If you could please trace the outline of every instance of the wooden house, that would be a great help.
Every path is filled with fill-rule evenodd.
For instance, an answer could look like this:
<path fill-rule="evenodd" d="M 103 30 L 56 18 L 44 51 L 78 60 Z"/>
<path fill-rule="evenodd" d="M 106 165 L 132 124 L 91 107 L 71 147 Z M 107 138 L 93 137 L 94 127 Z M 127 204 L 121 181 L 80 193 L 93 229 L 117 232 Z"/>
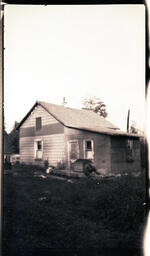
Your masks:
<path fill-rule="evenodd" d="M 130 171 L 140 171 L 140 149 L 139 136 L 125 133 L 121 131 L 107 120 L 92 111 L 75 109 L 71 108 L 44 102 L 36 102 L 34 105 L 20 123 L 18 127 L 20 136 L 20 162 L 29 164 L 44 165 L 45 161 L 48 161 L 49 165 L 57 166 L 58 165 L 64 165 L 69 169 L 76 160 L 83 159 L 91 159 L 96 168 L 108 173 L 114 173 Z"/>

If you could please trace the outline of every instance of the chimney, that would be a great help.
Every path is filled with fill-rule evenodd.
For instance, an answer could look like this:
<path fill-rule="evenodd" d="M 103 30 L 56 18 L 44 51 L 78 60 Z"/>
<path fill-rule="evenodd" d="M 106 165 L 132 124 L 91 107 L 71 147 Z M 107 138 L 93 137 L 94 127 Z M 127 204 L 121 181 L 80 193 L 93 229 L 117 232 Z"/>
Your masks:
<path fill-rule="evenodd" d="M 62 104 L 65 108 L 67 104 L 65 97 L 63 97 L 63 101 Z"/>

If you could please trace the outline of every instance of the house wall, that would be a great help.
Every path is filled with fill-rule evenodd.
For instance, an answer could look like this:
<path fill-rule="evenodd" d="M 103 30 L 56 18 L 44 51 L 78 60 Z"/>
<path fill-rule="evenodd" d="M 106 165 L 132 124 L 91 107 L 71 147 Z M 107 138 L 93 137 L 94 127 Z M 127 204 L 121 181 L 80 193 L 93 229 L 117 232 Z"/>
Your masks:
<path fill-rule="evenodd" d="M 111 172 L 114 173 L 121 173 L 136 172 L 140 172 L 141 165 L 140 156 L 140 144 L 138 138 L 133 138 L 133 161 L 129 162 L 127 160 L 127 139 L 130 139 L 127 137 L 122 137 L 112 136 L 111 139 Z"/>
<path fill-rule="evenodd" d="M 59 134 L 55 135 L 39 136 L 25 137 L 21 137 L 20 140 L 20 162 L 23 162 L 27 164 L 32 164 L 43 165 L 45 160 L 48 160 L 49 164 L 52 165 L 56 166 L 58 162 L 63 161 L 65 157 L 64 154 L 64 134 Z M 34 143 L 35 139 L 42 139 L 43 143 L 43 155 L 42 160 L 35 160 L 34 157 Z"/>
<path fill-rule="evenodd" d="M 50 165 L 57 165 L 57 163 L 64 160 L 65 156 L 64 157 L 65 149 L 64 144 L 65 140 L 64 133 L 64 126 L 61 124 L 54 118 L 45 110 L 40 106 L 37 106 L 33 111 L 31 114 L 22 125 L 20 128 L 20 162 L 23 162 L 29 164 L 34 164 L 43 165 L 45 160 L 48 160 Z M 35 160 L 34 157 L 34 141 L 37 139 L 41 139 L 43 143 L 43 155 L 42 160 Z M 42 129 L 37 131 L 36 131 L 35 127 L 36 123 L 36 118 L 38 117 L 42 117 Z"/>
<path fill-rule="evenodd" d="M 65 152 L 66 158 L 68 155 L 68 149 L 67 142 L 70 140 L 78 140 L 79 144 L 79 158 L 84 159 L 84 151 L 83 142 L 85 139 L 89 139 L 94 141 L 94 164 L 97 169 L 102 169 L 107 172 L 108 172 L 111 170 L 111 166 L 110 147 L 110 136 L 86 131 L 70 128 L 65 127 L 64 129 L 65 135 Z"/>

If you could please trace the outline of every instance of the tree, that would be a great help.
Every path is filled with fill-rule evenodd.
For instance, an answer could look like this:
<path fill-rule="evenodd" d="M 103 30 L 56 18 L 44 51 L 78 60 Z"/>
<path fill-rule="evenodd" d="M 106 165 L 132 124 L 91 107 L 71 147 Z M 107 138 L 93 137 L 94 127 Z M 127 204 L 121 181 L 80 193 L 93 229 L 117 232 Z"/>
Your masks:
<path fill-rule="evenodd" d="M 18 154 L 19 152 L 19 133 L 16 129 L 16 128 L 19 123 L 15 122 L 14 127 L 10 133 L 9 134 L 9 146 L 14 154 Z"/>
<path fill-rule="evenodd" d="M 100 114 L 98 115 L 105 117 L 103 118 L 107 117 L 108 114 L 106 110 L 106 106 L 103 101 L 100 100 L 100 98 L 94 97 L 87 97 L 89 98 L 85 98 L 83 102 L 83 107 L 84 105 L 83 109 L 90 110 L 95 111 L 93 112 Z"/>

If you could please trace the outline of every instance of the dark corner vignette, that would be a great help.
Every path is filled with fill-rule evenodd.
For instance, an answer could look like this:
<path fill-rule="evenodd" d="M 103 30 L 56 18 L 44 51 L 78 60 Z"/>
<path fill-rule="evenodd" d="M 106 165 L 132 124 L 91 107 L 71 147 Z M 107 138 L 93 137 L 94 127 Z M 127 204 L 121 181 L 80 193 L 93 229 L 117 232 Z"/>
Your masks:
<path fill-rule="evenodd" d="M 145 5 L 145 11 L 146 33 L 145 37 L 146 39 L 146 56 L 145 60 L 146 72 L 146 85 L 145 90 L 147 95 L 149 80 L 150 82 L 150 68 L 148 63 L 149 59 L 149 31 L 150 30 L 148 21 L 149 15 L 148 11 L 147 2 L 143 0 L 114 0 L 116 1 L 110 0 L 81 0 L 83 1 L 77 0 L 71 0 L 73 1 L 65 0 L 3 0 L 4 4 L 0 10 L 4 10 L 4 5 L 10 4 L 15 5 L 15 4 L 20 5 L 39 5 L 72 4 L 87 4 L 92 5 L 92 4 L 96 5 L 123 4 L 140 4 Z M 87 249 L 89 250 L 79 249 L 50 249 L 50 248 L 31 251 L 24 248 L 21 252 L 18 252 L 17 256 L 23 255 L 23 256 L 46 255 L 57 255 L 55 256 L 64 255 L 71 256 L 87 255 L 85 256 L 91 255 L 100 256 L 106 255 L 110 256 L 115 255 L 121 256 L 119 255 L 145 256 L 141 250 L 131 249 L 119 249 L 121 250 L 113 249 Z M 149 212 L 150 207 L 149 188 L 149 170 L 148 147 L 148 143 L 146 140 L 145 147 L 145 160 L 146 164 L 145 177 L 146 191 L 145 202 L 143 202 L 143 208 L 146 212 L 147 217 Z M 2 69 L 4 68 L 4 56 L 3 58 L 4 52 L 4 27 L 3 29 L 4 24 L 4 20 L 2 20 Z M 2 71 L 2 98 L 4 103 L 4 80 L 3 82 L 4 77 L 3 70 Z M 3 125 L 4 123 L 4 114 L 2 114 Z M 3 172 L 1 176 L 1 180 L 3 183 Z M 4 251 L 2 249 L 2 255 L 5 255 Z M 3 168 L 3 159 L 2 161 L 2 170 Z M 3 155 L 3 147 L 2 149 L 2 157 Z M 2 220 L 3 218 L 3 212 L 2 214 Z M 3 140 L 2 138 L 2 143 L 4 143 Z M 4 229 L 2 233 L 3 235 Z M 3 132 L 3 126 L 2 127 Z M 3 200 L 2 203 L 3 205 Z"/>

